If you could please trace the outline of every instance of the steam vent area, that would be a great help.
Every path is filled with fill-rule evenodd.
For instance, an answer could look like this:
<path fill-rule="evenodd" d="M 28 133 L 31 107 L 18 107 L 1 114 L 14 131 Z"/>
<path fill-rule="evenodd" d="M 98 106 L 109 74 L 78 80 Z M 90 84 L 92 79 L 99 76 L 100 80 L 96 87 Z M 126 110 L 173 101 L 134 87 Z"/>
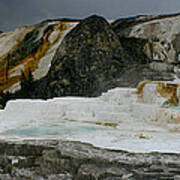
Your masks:
<path fill-rule="evenodd" d="M 179 104 L 180 96 L 180 84 L 172 82 L 158 82 L 144 81 L 139 84 L 137 89 L 133 88 L 118 88 L 110 90 L 99 97 L 95 98 L 86 98 L 74 97 L 56 98 L 45 101 L 41 100 L 12 100 L 8 102 L 5 110 L 0 110 L 0 125 L 1 139 L 17 140 L 21 139 L 56 139 L 72 141 L 78 141 L 86 143 L 90 143 L 98 147 L 121 150 L 126 150 L 132 152 L 150 152 L 154 151 L 167 152 L 179 152 L 180 148 L 179 137 L 180 139 L 180 108 Z"/>

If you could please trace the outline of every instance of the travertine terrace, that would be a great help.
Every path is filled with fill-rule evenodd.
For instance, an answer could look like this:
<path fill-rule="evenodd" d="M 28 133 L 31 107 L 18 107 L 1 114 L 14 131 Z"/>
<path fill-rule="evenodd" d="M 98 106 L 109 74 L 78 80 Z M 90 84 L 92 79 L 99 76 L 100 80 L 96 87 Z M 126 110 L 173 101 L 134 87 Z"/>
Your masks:
<path fill-rule="evenodd" d="M 118 88 L 111 90 L 97 98 L 80 98 L 74 97 L 56 98 L 45 101 L 39 100 L 18 100 L 9 102 L 4 110 L 0 111 L 0 125 L 1 137 L 18 138 L 31 138 L 35 139 L 44 138 L 70 140 L 77 140 L 83 142 L 88 142 L 100 147 L 104 147 L 114 149 L 122 149 L 130 151 L 141 152 L 161 151 L 164 152 L 178 152 L 179 148 L 178 137 L 179 139 L 178 128 L 180 110 L 178 110 L 179 94 L 179 84 L 175 83 L 159 82 L 151 82 L 149 81 L 140 83 L 138 89 L 124 88 Z M 176 99 L 177 100 L 172 102 L 172 99 Z M 166 141 L 163 140 L 165 137 Z"/>

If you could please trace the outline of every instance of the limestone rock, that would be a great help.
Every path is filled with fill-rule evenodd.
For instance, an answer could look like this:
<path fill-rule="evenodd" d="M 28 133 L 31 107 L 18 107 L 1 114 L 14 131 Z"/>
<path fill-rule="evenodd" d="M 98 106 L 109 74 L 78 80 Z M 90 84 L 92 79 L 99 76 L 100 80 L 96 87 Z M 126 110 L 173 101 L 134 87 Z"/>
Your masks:
<path fill-rule="evenodd" d="M 115 32 L 118 36 L 125 51 L 133 57 L 135 63 L 138 64 L 136 67 L 129 67 L 128 71 L 132 72 L 134 76 L 131 76 L 132 80 L 127 83 L 130 87 L 130 83 L 131 84 L 136 86 L 138 84 L 133 78 L 135 77 L 140 80 L 139 82 L 143 80 L 164 81 L 171 81 L 175 79 L 175 77 L 179 77 L 179 43 L 178 37 L 180 32 L 179 28 L 180 18 L 180 14 L 174 14 L 170 15 L 144 16 L 138 16 L 126 18 L 119 19 L 113 22 L 112 23 L 112 27 Z M 128 74 L 123 73 L 123 78 L 120 78 L 120 81 L 124 81 L 121 79 L 128 79 Z M 140 62 L 143 63 L 147 62 L 148 65 L 144 66 L 140 65 Z"/>
<path fill-rule="evenodd" d="M 125 59 L 125 54 L 122 49 L 121 44 L 117 36 L 111 28 L 111 27 L 105 19 L 101 17 L 96 16 L 92 16 L 80 22 L 71 32 L 67 34 L 57 51 L 52 62 L 50 70 L 46 78 L 42 80 L 36 90 L 37 96 L 51 97 L 58 96 L 66 96 L 70 95 L 77 96 L 96 96 L 107 90 L 113 86 L 113 82 L 121 73 L 123 64 L 126 60 L 128 65 L 128 58 Z"/>
<path fill-rule="evenodd" d="M 170 85 L 166 82 L 144 82 L 139 85 L 139 90 L 127 88 L 117 88 L 107 92 L 100 97 L 93 98 L 73 97 L 64 97 L 45 100 L 39 100 L 25 99 L 9 101 L 6 106 L 5 110 L 0 111 L 0 133 L 3 139 L 6 137 L 10 137 L 39 138 L 54 138 L 69 139 L 77 141 L 89 142 L 96 146 L 110 148 L 118 149 L 122 148 L 130 151 L 139 152 L 163 151 L 170 152 L 174 152 L 179 151 L 178 141 L 179 137 L 178 133 L 179 129 L 176 129 L 176 134 L 171 134 L 167 128 L 171 125 L 176 122 L 176 125 L 180 124 L 178 120 L 179 118 L 178 105 L 177 109 L 175 114 L 175 108 L 172 99 L 176 104 L 179 100 L 178 84 L 174 84 Z M 168 106 L 165 109 L 164 102 L 168 101 Z M 165 111 L 161 111 L 163 104 Z M 143 139 L 148 139 L 149 141 L 143 141 Z M 162 140 L 166 137 L 166 141 Z M 104 136 L 106 140 L 104 142 Z"/>
<path fill-rule="evenodd" d="M 146 56 L 153 60 L 159 60 L 164 61 L 170 63 L 175 62 L 179 62 L 180 46 L 179 42 L 180 32 L 179 26 L 180 24 L 180 14 L 173 14 L 171 15 L 147 16 L 139 16 L 131 18 L 124 19 L 120 19 L 116 21 L 112 24 L 113 28 L 120 38 L 137 38 L 140 42 L 140 40 L 145 42 L 142 45 L 142 49 Z"/>
<path fill-rule="evenodd" d="M 164 82 L 158 81 L 160 82 L 154 81 L 143 81 L 145 82 L 141 82 L 138 86 L 138 92 L 140 95 L 142 102 L 146 103 L 162 105 L 162 106 L 165 105 L 175 106 L 179 105 L 180 100 L 180 96 L 179 91 L 180 85 L 179 83 L 171 82 Z"/>
<path fill-rule="evenodd" d="M 172 124 L 179 124 L 180 122 L 180 110 L 177 109 L 176 111 L 176 108 L 170 108 L 172 109 L 168 108 L 170 109 L 165 108 L 161 108 L 157 113 L 157 118 L 159 123 L 164 124 L 169 124 L 167 123 Z"/>

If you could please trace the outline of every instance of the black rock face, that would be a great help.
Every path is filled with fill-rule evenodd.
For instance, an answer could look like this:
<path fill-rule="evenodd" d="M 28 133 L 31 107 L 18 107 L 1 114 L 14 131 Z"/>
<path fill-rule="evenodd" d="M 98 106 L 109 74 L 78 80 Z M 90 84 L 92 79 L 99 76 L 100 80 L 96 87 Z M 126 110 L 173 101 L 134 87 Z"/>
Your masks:
<path fill-rule="evenodd" d="M 58 96 L 97 96 L 110 88 L 116 87 L 116 85 L 112 83 L 117 77 L 121 75 L 123 66 L 128 63 L 128 57 L 121 45 L 119 39 L 112 29 L 110 25 L 104 18 L 97 16 L 93 16 L 81 21 L 64 39 L 59 48 L 54 58 L 49 72 L 47 76 L 39 82 L 35 91 L 35 96 L 38 96 L 46 98 Z"/>
<path fill-rule="evenodd" d="M 128 54 L 131 58 L 131 64 L 137 64 L 141 65 L 142 64 L 146 64 L 150 62 L 151 62 L 151 58 L 150 60 L 144 52 L 144 47 L 147 42 L 147 40 L 139 38 L 133 38 L 135 37 L 130 38 L 124 37 L 120 37 L 122 38 L 119 38 L 123 48 L 126 54 Z"/>

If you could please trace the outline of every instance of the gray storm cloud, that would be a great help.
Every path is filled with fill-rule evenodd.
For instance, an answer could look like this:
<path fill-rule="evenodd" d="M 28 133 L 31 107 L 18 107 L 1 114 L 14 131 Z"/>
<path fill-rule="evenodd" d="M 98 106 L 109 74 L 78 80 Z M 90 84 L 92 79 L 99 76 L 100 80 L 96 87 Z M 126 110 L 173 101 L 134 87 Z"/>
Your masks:
<path fill-rule="evenodd" d="M 151 14 L 170 13 L 174 13 L 179 11 L 180 4 L 180 0 L 150 0 L 152 1 L 146 0 L 0 0 L 0 30 L 7 31 L 19 26 L 36 23 L 43 20 L 50 18 L 72 17 L 77 18 L 81 17 L 85 17 L 91 14 L 99 14 L 104 16 L 110 19 L 118 18 L 118 17 L 134 15 L 139 14 Z"/>

